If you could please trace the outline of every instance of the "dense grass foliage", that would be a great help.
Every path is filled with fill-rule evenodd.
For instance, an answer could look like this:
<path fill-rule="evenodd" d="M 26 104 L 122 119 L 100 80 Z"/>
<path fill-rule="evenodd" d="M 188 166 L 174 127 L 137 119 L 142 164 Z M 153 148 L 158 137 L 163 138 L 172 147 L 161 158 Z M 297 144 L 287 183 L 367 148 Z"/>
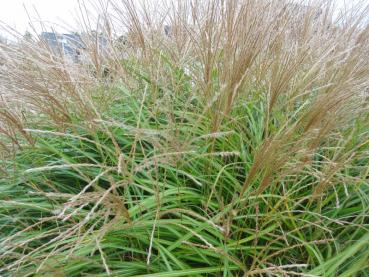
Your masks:
<path fill-rule="evenodd" d="M 96 37 L 86 36 L 86 63 L 72 64 L 58 56 L 36 39 L 11 46 L 2 46 L 1 54 L 6 70 L 1 71 L 0 134 L 0 276 L 293 276 L 369 276 L 369 111 L 365 96 L 369 75 L 368 53 L 369 28 L 364 26 L 366 11 L 348 14 L 332 21 L 332 4 L 325 2 L 310 9 L 280 1 L 179 1 L 167 7 L 136 7 L 131 1 L 113 2 L 101 7 L 105 21 L 99 31 L 111 41 L 108 52 L 99 50 Z M 113 32 L 120 26 L 129 26 L 130 32 L 124 41 L 115 39 Z M 164 33 L 163 22 L 170 22 L 170 34 Z M 84 20 L 87 35 L 92 30 Z"/>

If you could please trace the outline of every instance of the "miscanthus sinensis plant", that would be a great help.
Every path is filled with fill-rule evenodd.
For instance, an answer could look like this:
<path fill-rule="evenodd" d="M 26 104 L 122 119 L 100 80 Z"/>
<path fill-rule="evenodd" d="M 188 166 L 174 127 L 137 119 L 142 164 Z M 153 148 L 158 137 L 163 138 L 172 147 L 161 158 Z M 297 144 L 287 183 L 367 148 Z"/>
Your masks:
<path fill-rule="evenodd" d="M 330 1 L 322 1 L 305 6 L 279 0 L 211 1 L 182 0 L 169 3 L 121 1 L 95 2 L 100 18 L 94 26 L 84 5 L 80 11 L 84 38 L 83 61 L 73 64 L 36 37 L 21 40 L 16 44 L 1 47 L 0 92 L 0 276 L 321 276 L 369 276 L 369 140 L 369 125 L 367 91 L 369 76 L 369 28 L 367 24 L 367 9 L 357 7 L 337 15 Z M 103 48 L 99 42 L 102 37 L 109 43 Z M 128 30 L 126 36 L 120 36 L 122 30 Z"/>

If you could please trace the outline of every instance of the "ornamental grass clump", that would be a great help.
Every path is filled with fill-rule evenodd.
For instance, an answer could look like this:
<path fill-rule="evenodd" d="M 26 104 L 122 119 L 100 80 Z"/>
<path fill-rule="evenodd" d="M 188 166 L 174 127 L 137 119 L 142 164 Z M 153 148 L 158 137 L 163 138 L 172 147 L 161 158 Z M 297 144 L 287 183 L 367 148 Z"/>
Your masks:
<path fill-rule="evenodd" d="M 85 4 L 80 6 L 83 47 L 78 62 L 71 61 L 66 54 L 51 48 L 41 37 L 22 39 L 16 44 L 0 46 L 0 236 L 0 276 L 303 276 L 369 276 L 369 113 L 367 95 L 369 75 L 369 28 L 367 24 L 368 9 L 357 6 L 338 15 L 331 1 L 320 1 L 307 5 L 275 0 L 215 1 L 189 1 L 157 2 L 95 1 L 98 17 L 93 19 Z"/>

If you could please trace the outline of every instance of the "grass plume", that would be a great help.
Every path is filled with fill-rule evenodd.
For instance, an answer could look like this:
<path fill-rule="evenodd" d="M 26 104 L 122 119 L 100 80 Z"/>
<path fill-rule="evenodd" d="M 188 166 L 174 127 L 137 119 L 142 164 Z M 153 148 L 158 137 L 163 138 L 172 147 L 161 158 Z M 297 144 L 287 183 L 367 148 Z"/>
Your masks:
<path fill-rule="evenodd" d="M 254 0 L 236 1 L 209 1 L 191 0 L 163 2 L 155 7 L 152 2 L 116 1 L 94 1 L 100 15 L 94 28 L 88 16 L 87 5 L 80 5 L 81 25 L 85 45 L 84 62 L 75 64 L 55 53 L 37 38 L 20 40 L 17 45 L 0 45 L 0 274 L 6 276 L 186 276 L 369 276 L 368 227 L 369 197 L 369 115 L 367 93 L 369 74 L 369 28 L 366 24 L 368 9 L 357 7 L 337 17 L 332 1 L 316 1 L 310 5 L 299 5 L 290 1 Z M 107 46 L 101 49 L 99 37 L 107 38 Z"/>

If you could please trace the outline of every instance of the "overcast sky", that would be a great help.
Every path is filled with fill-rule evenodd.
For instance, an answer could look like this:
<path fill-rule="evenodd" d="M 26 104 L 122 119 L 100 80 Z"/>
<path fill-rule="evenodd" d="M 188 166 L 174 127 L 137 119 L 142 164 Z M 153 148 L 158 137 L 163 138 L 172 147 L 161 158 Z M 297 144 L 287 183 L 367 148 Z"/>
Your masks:
<path fill-rule="evenodd" d="M 64 22 L 67 24 L 74 24 L 75 10 L 78 6 L 78 0 L 4 0 L 0 0 L 0 21 L 11 26 L 12 28 L 16 28 L 19 32 L 24 33 L 29 27 L 29 19 L 27 15 L 26 9 L 31 16 L 31 20 L 35 23 L 37 22 L 37 16 L 35 11 L 35 7 L 43 21 L 49 21 L 53 23 L 60 23 Z"/>
<path fill-rule="evenodd" d="M 76 25 L 76 21 L 78 5 L 78 0 L 0 0 L 0 21 L 9 25 L 18 31 L 23 34 L 29 27 L 29 19 L 25 10 L 25 6 L 31 15 L 31 21 L 37 25 L 37 17 L 34 8 L 36 8 L 42 20 L 48 22 L 65 26 L 69 25 L 74 27 L 65 29 L 74 29 Z M 339 6 L 345 2 L 350 3 L 353 1 L 365 1 L 369 3 L 369 0 L 335 0 Z M 162 0 L 153 0 L 157 2 Z"/>

